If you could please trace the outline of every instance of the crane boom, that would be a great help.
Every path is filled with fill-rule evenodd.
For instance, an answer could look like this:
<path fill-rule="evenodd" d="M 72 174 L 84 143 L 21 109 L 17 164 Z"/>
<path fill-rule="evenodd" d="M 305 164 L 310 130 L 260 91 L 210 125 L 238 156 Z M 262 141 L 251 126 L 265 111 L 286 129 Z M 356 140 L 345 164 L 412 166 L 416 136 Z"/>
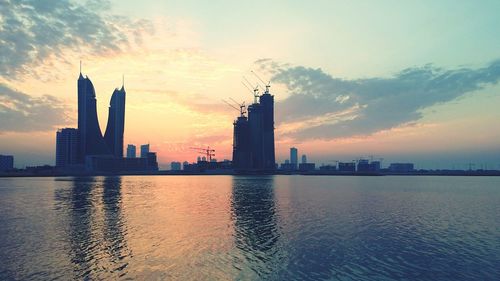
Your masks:
<path fill-rule="evenodd" d="M 257 73 L 252 70 L 251 71 L 254 75 L 255 76 L 265 85 L 266 91 L 264 92 L 269 93 L 269 88 L 271 87 L 270 84 L 270 80 L 267 84 L 260 78 L 261 77 L 257 75 Z"/>
<path fill-rule="evenodd" d="M 240 109 L 236 107 L 225 100 L 223 99 L 221 100 L 229 106 L 239 111 L 240 111 Z"/>

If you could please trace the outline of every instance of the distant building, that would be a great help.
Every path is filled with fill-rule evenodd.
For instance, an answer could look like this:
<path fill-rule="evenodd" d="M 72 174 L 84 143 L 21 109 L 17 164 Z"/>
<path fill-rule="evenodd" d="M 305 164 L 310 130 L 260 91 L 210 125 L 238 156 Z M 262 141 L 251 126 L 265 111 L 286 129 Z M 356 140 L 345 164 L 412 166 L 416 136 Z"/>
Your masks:
<path fill-rule="evenodd" d="M 391 163 L 388 169 L 389 169 L 390 172 L 402 173 L 406 172 L 410 172 L 414 171 L 414 164 L 412 163 Z"/>
<path fill-rule="evenodd" d="M 322 171 L 336 171 L 337 169 L 336 165 L 323 165 L 319 167 L 319 170 Z"/>
<path fill-rule="evenodd" d="M 141 151 L 140 157 L 143 158 L 147 158 L 147 156 L 150 151 L 150 144 L 145 144 L 140 146 L 140 153 Z"/>
<path fill-rule="evenodd" d="M 299 165 L 299 169 L 301 172 L 305 172 L 314 171 L 315 169 L 315 164 L 313 163 L 300 163 Z"/>
<path fill-rule="evenodd" d="M 14 157 L 11 155 L 0 155 L 0 172 L 3 172 L 11 170 L 14 168 Z"/>
<path fill-rule="evenodd" d="M 183 170 L 185 170 L 187 169 L 185 168 L 189 166 L 189 162 L 185 161 L 183 163 Z"/>
<path fill-rule="evenodd" d="M 364 159 L 362 159 L 358 161 L 357 168 L 357 172 L 378 172 L 380 169 L 380 162 L 378 161 L 371 161 Z"/>
<path fill-rule="evenodd" d="M 171 170 L 174 171 L 180 171 L 181 169 L 181 163 L 179 162 L 174 162 L 176 161 L 172 162 L 171 163 Z"/>
<path fill-rule="evenodd" d="M 341 172 L 354 172 L 356 171 L 356 167 L 355 163 L 351 162 L 339 162 L 338 165 L 338 171 Z"/>
<path fill-rule="evenodd" d="M 294 164 L 294 168 L 292 169 L 296 170 L 298 165 L 298 152 L 297 148 L 293 147 L 291 148 L 290 149 L 290 161 L 293 166 Z"/>
<path fill-rule="evenodd" d="M 56 167 L 61 168 L 79 164 L 79 134 L 78 129 L 74 128 L 65 128 L 57 131 L 56 136 Z"/>
<path fill-rule="evenodd" d="M 288 159 L 287 161 L 286 161 L 280 165 L 280 170 L 285 171 L 292 171 L 296 170 L 295 167 L 297 167 L 293 164 L 289 163 Z"/>
<path fill-rule="evenodd" d="M 136 158 L 136 146 L 131 144 L 128 144 L 127 149 L 127 158 Z"/>
<path fill-rule="evenodd" d="M 159 169 L 158 163 L 157 160 L 157 156 L 155 152 L 148 152 L 146 156 L 148 165 L 148 170 L 154 171 L 158 171 Z M 149 144 L 148 147 L 149 149 Z"/>
<path fill-rule="evenodd" d="M 307 157 L 304 153 L 302 156 L 301 163 L 304 163 L 302 164 L 307 163 Z"/>

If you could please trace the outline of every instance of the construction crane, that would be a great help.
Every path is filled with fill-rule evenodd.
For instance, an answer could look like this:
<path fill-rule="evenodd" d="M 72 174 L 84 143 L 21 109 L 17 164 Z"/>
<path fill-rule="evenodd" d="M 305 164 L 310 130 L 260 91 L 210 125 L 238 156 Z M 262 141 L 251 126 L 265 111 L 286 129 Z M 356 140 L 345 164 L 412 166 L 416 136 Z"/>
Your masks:
<path fill-rule="evenodd" d="M 208 145 L 207 148 L 197 147 L 191 147 L 189 148 L 195 150 L 199 153 L 203 155 L 206 155 L 206 160 L 207 158 L 210 163 L 211 161 L 213 156 L 214 158 L 215 154 L 215 150 L 210 148 Z"/>
<path fill-rule="evenodd" d="M 270 84 L 271 81 L 270 81 L 266 84 L 252 69 L 251 71 L 254 75 L 255 76 L 264 84 L 266 89 L 265 92 L 265 93 L 269 93 L 269 88 L 271 87 Z"/>
<path fill-rule="evenodd" d="M 240 108 L 240 116 L 243 117 L 246 112 L 246 106 L 244 100 L 241 104 L 237 102 L 237 101 L 230 97 L 229 98 L 230 100 Z"/>
<path fill-rule="evenodd" d="M 257 98 L 259 97 L 258 88 L 259 87 L 258 84 L 253 88 L 254 102 L 255 103 L 257 103 Z M 250 88 L 252 88 L 251 86 L 252 84 L 248 81 L 246 77 L 243 76 L 243 78 L 250 86 Z"/>
<path fill-rule="evenodd" d="M 246 107 L 244 102 L 240 104 L 235 101 L 231 98 L 230 98 L 234 103 L 238 105 L 238 107 L 237 107 L 223 99 L 221 100 L 225 103 L 231 107 L 239 111 L 241 117 L 244 117 L 244 114 L 246 114 L 246 110 L 245 109 Z"/>

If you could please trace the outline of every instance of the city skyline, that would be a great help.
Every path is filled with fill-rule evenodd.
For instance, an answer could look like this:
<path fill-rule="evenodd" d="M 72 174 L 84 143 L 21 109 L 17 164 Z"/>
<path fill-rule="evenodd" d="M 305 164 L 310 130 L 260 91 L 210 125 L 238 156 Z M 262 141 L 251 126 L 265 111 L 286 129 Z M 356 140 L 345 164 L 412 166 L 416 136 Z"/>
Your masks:
<path fill-rule="evenodd" d="M 121 85 L 122 72 L 127 78 L 127 100 L 126 129 L 122 147 L 127 144 L 151 143 L 164 168 L 172 161 L 195 161 L 197 154 L 188 147 L 209 145 L 217 150 L 217 159 L 232 159 L 232 122 L 238 115 L 219 100 L 230 97 L 250 104 L 254 96 L 240 84 L 243 76 L 255 84 L 263 84 L 253 75 L 252 70 L 266 81 L 271 80 L 271 91 L 275 98 L 275 119 L 276 163 L 282 163 L 287 158 L 290 147 L 298 147 L 311 161 L 319 164 L 334 159 L 347 161 L 371 155 L 384 158 L 388 162 L 414 162 L 418 168 L 464 168 L 471 162 L 499 169 L 500 160 L 500 132 L 495 127 L 500 117 L 496 106 L 500 101 L 500 39 L 496 36 L 500 23 L 494 12 L 500 4 L 493 2 L 454 4 L 450 2 L 396 5 L 381 1 L 377 6 L 321 2 L 308 6 L 297 3 L 289 4 L 284 12 L 279 1 L 265 8 L 262 2 L 244 3 L 238 8 L 257 12 L 255 18 L 234 16 L 217 17 L 219 11 L 232 10 L 235 4 L 227 2 L 215 3 L 211 9 L 201 2 L 189 1 L 183 4 L 170 2 L 149 4 L 143 8 L 132 2 L 110 1 L 108 12 L 91 5 L 85 6 L 71 2 L 30 4 L 34 8 L 27 10 L 9 1 L 0 21 L 3 31 L 0 40 L 7 42 L 0 50 L 0 154 L 14 155 L 16 167 L 55 163 L 55 130 L 77 125 L 74 74 L 78 73 L 79 61 L 83 60 L 83 72 L 93 78 L 97 99 L 97 113 L 101 129 L 108 123 L 109 92 Z M 26 23 L 15 29 L 7 19 L 18 20 L 23 18 L 36 23 L 38 30 Z M 340 15 L 359 11 L 359 23 Z M 74 14 L 68 6 L 77 7 L 86 13 L 87 18 Z M 48 19 L 60 19 L 61 26 L 51 30 Z M 70 18 L 82 19 L 72 26 Z M 215 31 L 226 27 L 223 35 Z"/>

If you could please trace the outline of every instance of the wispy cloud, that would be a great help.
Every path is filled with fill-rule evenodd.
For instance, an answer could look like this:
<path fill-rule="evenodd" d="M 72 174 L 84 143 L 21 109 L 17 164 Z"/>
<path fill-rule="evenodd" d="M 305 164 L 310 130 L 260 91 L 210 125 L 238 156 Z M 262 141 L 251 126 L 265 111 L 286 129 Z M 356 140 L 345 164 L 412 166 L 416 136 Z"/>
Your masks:
<path fill-rule="evenodd" d="M 14 78 L 21 73 L 29 73 L 31 68 L 51 56 L 61 56 L 64 48 L 70 48 L 78 52 L 101 54 L 117 52 L 127 49 L 131 43 L 141 42 L 141 30 L 152 30 L 152 24 L 145 20 L 132 20 L 123 16 L 111 15 L 104 12 L 109 8 L 109 2 L 96 0 L 80 2 L 68 0 L 30 0 L 26 1 L 0 0 L 0 75 L 7 78 Z"/>
<path fill-rule="evenodd" d="M 44 95 L 40 97 L 32 97 L 26 94 L 13 90 L 0 83 L 0 132 L 27 132 L 52 130 L 59 126 L 68 124 L 72 121 L 67 113 L 69 109 L 62 101 L 55 97 L 50 95 Z"/>
<path fill-rule="evenodd" d="M 333 77 L 319 68 L 315 69 L 302 66 L 291 66 L 287 64 L 281 64 L 269 59 L 264 59 L 256 62 L 261 71 L 265 71 L 271 74 L 273 82 L 283 84 L 287 87 L 290 95 L 285 99 L 277 103 L 276 108 L 277 121 L 284 130 L 278 129 L 283 136 L 293 138 L 297 140 L 314 139 L 328 139 L 368 135 L 417 121 L 422 118 L 422 109 L 441 103 L 449 102 L 463 95 L 483 88 L 488 85 L 496 84 L 500 78 L 500 61 L 495 61 L 482 68 L 443 69 L 430 65 L 405 69 L 391 77 L 380 77 L 350 80 Z"/>

